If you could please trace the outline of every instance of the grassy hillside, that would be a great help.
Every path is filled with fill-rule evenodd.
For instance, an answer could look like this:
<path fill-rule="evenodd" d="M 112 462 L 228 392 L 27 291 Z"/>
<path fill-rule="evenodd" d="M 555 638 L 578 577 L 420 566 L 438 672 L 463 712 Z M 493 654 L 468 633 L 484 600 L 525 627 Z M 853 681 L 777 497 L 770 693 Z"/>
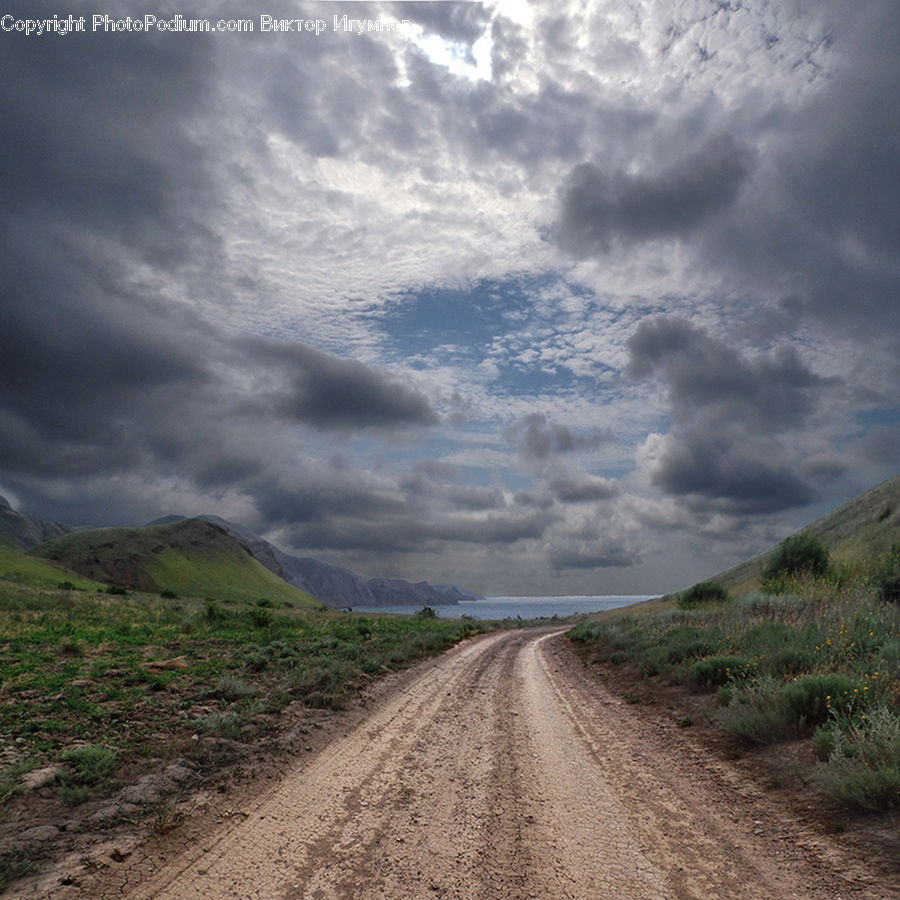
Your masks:
<path fill-rule="evenodd" d="M 49 560 L 87 578 L 136 590 L 158 593 L 166 589 L 182 595 L 205 597 L 227 602 L 267 600 L 276 605 L 288 604 L 298 607 L 321 607 L 314 598 L 288 584 L 263 566 L 237 541 L 219 526 L 196 518 L 173 523 L 137 528 L 110 528 L 76 532 L 46 542 L 30 551 L 32 557 Z"/>
<path fill-rule="evenodd" d="M 709 694 L 702 714 L 732 737 L 737 748 L 756 749 L 793 744 L 793 762 L 785 764 L 780 753 L 772 752 L 777 779 L 787 778 L 792 769 L 823 795 L 853 811 L 893 813 L 900 809 L 900 605 L 895 601 L 900 569 L 900 485 L 899 476 L 863 494 L 802 530 L 781 545 L 681 594 L 607 613 L 573 629 L 569 634 L 594 659 L 615 666 L 630 664 L 636 683 L 661 691 L 689 687 L 696 695 Z M 804 547 L 805 559 L 818 558 L 821 565 L 778 567 L 797 558 L 797 546 Z M 759 589 L 766 569 L 765 590 Z"/>
<path fill-rule="evenodd" d="M 303 752 L 309 730 L 319 726 L 322 710 L 342 708 L 365 684 L 384 672 L 400 669 L 489 627 L 485 624 L 421 617 L 364 616 L 295 607 L 261 608 L 258 601 L 211 601 L 200 598 L 170 598 L 136 592 L 126 596 L 28 586 L 0 580 L 0 745 L 0 894 L 15 879 L 43 866 L 54 854 L 71 853 L 71 835 L 123 825 L 131 832 L 142 818 L 160 835 L 193 807 L 177 805 L 190 789 L 226 788 L 230 777 L 243 769 L 250 773 L 267 754 Z"/>
<path fill-rule="evenodd" d="M 830 553 L 832 561 L 852 567 L 865 567 L 900 541 L 900 474 L 867 491 L 803 528 L 799 533 L 809 533 L 818 537 Z M 760 574 L 771 549 L 747 559 L 713 578 L 734 594 L 741 594 L 760 588 Z"/>
<path fill-rule="evenodd" d="M 8 541 L 0 537 L 0 580 L 38 587 L 54 587 L 67 582 L 80 589 L 87 590 L 95 590 L 101 587 L 97 582 L 84 578 L 61 566 L 29 555 Z"/>

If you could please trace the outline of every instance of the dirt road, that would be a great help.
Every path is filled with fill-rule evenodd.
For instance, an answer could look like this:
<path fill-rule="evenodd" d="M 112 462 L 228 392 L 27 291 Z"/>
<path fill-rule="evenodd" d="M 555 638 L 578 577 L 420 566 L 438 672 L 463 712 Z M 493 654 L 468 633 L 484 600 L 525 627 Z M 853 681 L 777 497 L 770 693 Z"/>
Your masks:
<path fill-rule="evenodd" d="M 879 898 L 899 895 L 820 838 L 811 844 L 798 822 L 781 817 L 751 785 L 740 782 L 729 768 L 683 741 L 677 730 L 665 732 L 588 678 L 557 632 L 502 632 L 466 643 L 419 670 L 362 721 L 311 759 L 307 758 L 272 791 L 248 808 L 242 821 L 202 839 L 140 884 L 121 884 L 121 896 L 159 900 L 239 898 L 369 900 L 410 898 L 632 900 L 660 898 Z"/>

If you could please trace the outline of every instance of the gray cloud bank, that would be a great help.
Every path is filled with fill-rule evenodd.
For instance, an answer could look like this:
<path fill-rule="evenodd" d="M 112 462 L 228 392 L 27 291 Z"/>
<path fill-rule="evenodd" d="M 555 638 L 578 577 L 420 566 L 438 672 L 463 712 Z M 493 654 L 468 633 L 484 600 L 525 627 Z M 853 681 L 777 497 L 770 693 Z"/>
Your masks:
<path fill-rule="evenodd" d="M 888 475 L 900 461 L 896 413 L 900 366 L 900 200 L 900 24 L 889 4 L 786 4 L 779 34 L 740 24 L 740 15 L 767 15 L 766 4 L 691 17 L 692 4 L 636 4 L 645 32 L 617 34 L 600 3 L 586 22 L 580 4 L 532 4 L 532 28 L 479 4 L 427 3 L 351 6 L 404 17 L 460 46 L 471 64 L 479 37 L 492 38 L 492 81 L 466 81 L 413 48 L 373 37 L 313 40 L 125 34 L 32 39 L 0 33 L 0 486 L 32 514 L 75 523 L 135 522 L 167 513 L 216 512 L 355 569 L 442 581 L 462 567 L 478 574 L 473 587 L 537 584 L 585 591 L 592 576 L 659 562 L 651 583 L 628 582 L 635 590 L 657 589 L 680 553 L 695 553 L 679 572 L 690 578 L 714 561 L 695 546 L 713 533 L 732 554 L 767 536 L 766 516 L 786 528 L 812 508 Z M 379 317 L 403 290 L 504 278 L 532 267 L 566 287 L 550 300 L 536 296 L 506 317 L 519 345 L 552 352 L 563 345 L 589 375 L 516 396 L 489 367 L 446 368 L 411 339 L 403 354 L 387 354 Z M 59 12 L 43 4 L 13 3 L 11 13 L 31 17 Z M 646 37 L 658 21 L 664 45 Z"/>

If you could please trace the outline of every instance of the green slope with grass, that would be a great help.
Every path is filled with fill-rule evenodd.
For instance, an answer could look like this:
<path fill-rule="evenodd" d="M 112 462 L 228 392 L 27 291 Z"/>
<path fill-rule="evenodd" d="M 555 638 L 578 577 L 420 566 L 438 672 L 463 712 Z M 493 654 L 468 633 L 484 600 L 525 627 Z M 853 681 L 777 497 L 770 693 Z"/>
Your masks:
<path fill-rule="evenodd" d="M 596 618 L 573 629 L 568 635 L 595 659 L 612 665 L 631 664 L 637 677 L 660 687 L 689 685 L 709 695 L 708 713 L 741 748 L 767 748 L 786 743 L 806 744 L 809 764 L 801 753 L 793 764 L 806 784 L 850 811 L 895 814 L 900 810 L 900 476 L 856 498 L 760 556 L 676 595 Z M 789 777 L 790 767 L 778 777 Z"/>
<path fill-rule="evenodd" d="M 0 580 L 36 587 L 55 587 L 61 584 L 69 584 L 76 588 L 86 590 L 95 590 L 101 587 L 98 583 L 80 576 L 62 566 L 29 555 L 7 540 L 0 538 Z"/>
<path fill-rule="evenodd" d="M 277 747 L 292 761 L 305 747 L 304 735 L 320 724 L 320 713 L 307 715 L 308 710 L 340 709 L 374 678 L 440 652 L 471 635 L 489 630 L 490 624 L 414 616 L 364 616 L 333 611 L 226 600 L 220 590 L 218 602 L 187 596 L 177 598 L 136 592 L 127 596 L 33 587 L 0 580 L 0 733 L 5 739 L 0 769 L 0 894 L 17 877 L 47 865 L 52 858 L 71 851 L 71 833 L 144 819 L 162 830 L 171 819 L 182 789 L 223 790 L 242 772 L 250 772 Z M 169 772 L 172 763 L 189 781 L 156 781 L 160 791 L 133 802 L 124 800 L 119 788 Z M 60 826 L 57 836 L 48 838 L 33 827 L 50 822 Z M 209 567 L 220 580 L 230 570 L 221 557 Z M 132 553 L 144 546 L 145 535 L 127 542 Z M 40 781 L 28 784 L 24 774 L 42 774 Z M 150 531 L 160 547 L 166 532 Z M 113 532 L 104 532 L 102 542 L 115 544 Z M 5 850 L 12 835 L 18 839 L 14 850 Z M 258 595 L 262 582 L 254 581 L 252 596 Z M 177 563 L 165 575 L 177 575 Z"/>
<path fill-rule="evenodd" d="M 829 550 L 832 562 L 856 569 L 867 567 L 876 558 L 888 552 L 894 544 L 900 542 L 900 474 L 853 499 L 801 529 L 800 534 L 813 534 Z M 756 555 L 717 575 L 713 580 L 721 584 L 733 593 L 740 594 L 760 587 L 761 574 L 771 550 Z"/>
<path fill-rule="evenodd" d="M 267 600 L 278 606 L 288 604 L 301 608 L 322 606 L 314 598 L 290 585 L 260 564 L 242 545 L 218 525 L 197 519 L 188 519 L 173 523 L 137 528 L 110 528 L 75 532 L 43 543 L 29 552 L 34 561 L 46 560 L 65 567 L 87 578 L 130 589 L 158 593 L 165 590 L 182 595 L 205 597 L 227 602 Z"/>

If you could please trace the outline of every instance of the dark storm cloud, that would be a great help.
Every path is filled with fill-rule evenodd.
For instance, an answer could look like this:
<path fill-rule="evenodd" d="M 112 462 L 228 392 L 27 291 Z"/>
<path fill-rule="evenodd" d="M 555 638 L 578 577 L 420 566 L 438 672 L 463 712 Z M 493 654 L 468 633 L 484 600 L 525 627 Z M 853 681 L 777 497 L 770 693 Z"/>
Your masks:
<path fill-rule="evenodd" d="M 818 405 L 823 390 L 837 382 L 816 375 L 802 363 L 795 349 L 787 344 L 770 353 L 748 359 L 736 348 L 678 317 L 661 316 L 642 321 L 628 342 L 630 356 L 627 372 L 634 377 L 644 377 L 659 372 L 668 386 L 669 396 L 676 417 L 682 422 L 701 410 L 706 418 L 714 414 L 719 421 L 739 423 L 746 427 L 778 431 L 803 427 L 810 412 Z"/>
<path fill-rule="evenodd" d="M 614 544 L 600 548 L 562 548 L 551 552 L 550 559 L 553 570 L 558 571 L 573 569 L 587 569 L 628 567 L 636 565 L 640 560 L 638 556 L 624 547 Z"/>
<path fill-rule="evenodd" d="M 560 191 L 561 206 L 559 221 L 555 229 L 555 238 L 563 248 L 579 256 L 607 252 L 614 238 L 637 241 L 668 237 L 684 237 L 733 204 L 751 169 L 751 154 L 727 135 L 709 140 L 700 150 L 651 175 L 633 175 L 620 171 L 607 173 L 593 163 L 580 163 L 569 174 Z"/>
<path fill-rule="evenodd" d="M 690 428 L 675 431 L 666 442 L 664 453 L 652 475 L 654 483 L 671 495 L 704 498 L 697 508 L 744 514 L 771 513 L 812 502 L 817 497 L 813 485 L 787 465 L 778 463 L 777 456 L 784 452 L 776 443 L 768 442 L 768 449 L 776 460 L 760 458 L 757 451 L 766 448 L 766 442 L 758 443 L 734 433 L 717 437 Z M 794 468 L 802 468 L 794 461 Z"/>
<path fill-rule="evenodd" d="M 607 479 L 583 475 L 561 475 L 550 480 L 550 487 L 557 499 L 564 503 L 579 503 L 610 499 L 618 494 L 618 489 L 615 483 Z"/>
<path fill-rule="evenodd" d="M 559 517 L 547 512 L 525 514 L 498 514 L 485 517 L 443 515 L 430 519 L 404 513 L 383 515 L 376 521 L 367 521 L 359 516 L 328 516 L 306 523 L 293 522 L 284 533 L 296 547 L 341 549 L 358 551 L 407 552 L 426 549 L 439 551 L 444 544 L 468 544 L 480 546 L 510 546 L 523 541 L 540 539 L 551 525 L 558 521 Z"/>
<path fill-rule="evenodd" d="M 583 432 L 574 432 L 567 426 L 551 422 L 544 413 L 537 412 L 526 416 L 505 430 L 506 439 L 521 446 L 521 454 L 527 459 L 541 461 L 562 454 L 572 453 L 578 450 L 593 449 L 612 440 L 612 435 L 610 431 L 596 429 Z"/>
<path fill-rule="evenodd" d="M 205 185 L 202 163 L 205 153 L 188 135 L 188 126 L 203 100 L 212 94 L 209 50 L 189 39 L 129 34 L 106 35 L 89 33 L 57 38 L 24 39 L 18 34 L 0 36 L 0 132 L 6 137 L 0 146 L 0 201 L 21 229 L 56 227 L 57 238 L 70 232 L 75 222 L 82 231 L 112 235 L 131 246 L 140 245 L 142 254 L 149 259 L 182 260 L 199 242 L 210 240 L 202 224 L 203 208 L 197 205 Z M 53 14 L 40 4 L 23 4 L 22 13 L 30 18 Z"/>
<path fill-rule="evenodd" d="M 299 488 L 292 488 L 270 479 L 250 486 L 255 505 L 263 519 L 270 527 L 288 524 L 315 523 L 330 519 L 352 516 L 361 521 L 371 521 L 404 512 L 405 506 L 399 498 L 363 485 L 338 484 L 339 473 L 319 473 L 319 478 L 328 478 L 334 483 L 312 484 Z M 345 476 L 345 482 L 352 481 L 352 476 Z"/>
<path fill-rule="evenodd" d="M 811 502 L 815 495 L 799 444 L 780 440 L 780 436 L 801 432 L 837 381 L 819 377 L 805 366 L 790 346 L 749 358 L 728 343 L 683 320 L 664 316 L 642 321 L 629 341 L 630 359 L 628 371 L 636 379 L 658 374 L 667 387 L 674 420 L 673 431 L 656 442 L 650 473 L 652 481 L 669 494 L 699 499 L 712 510 L 757 514 L 790 508 Z"/>
<path fill-rule="evenodd" d="M 452 510 L 483 511 L 504 509 L 507 505 L 503 491 L 498 488 L 489 488 L 457 483 L 460 471 L 454 466 L 434 461 L 423 461 L 415 465 L 411 472 L 401 477 L 398 483 L 407 498 L 410 507 L 426 513 L 436 508 L 448 508 Z"/>
<path fill-rule="evenodd" d="M 897 338 L 897 280 L 896 255 L 900 242 L 900 115 L 900 24 L 895 10 L 882 3 L 866 3 L 849 17 L 843 4 L 823 6 L 834 18 L 834 48 L 840 55 L 840 69 L 822 94 L 786 119 L 767 165 L 768 177 L 749 198 L 742 215 L 722 230 L 708 234 L 704 247 L 704 256 L 766 291 L 783 290 L 784 285 L 801 298 L 806 315 L 848 334 Z"/>
<path fill-rule="evenodd" d="M 247 337 L 239 342 L 252 358 L 271 367 L 281 376 L 278 380 L 284 382 L 272 391 L 273 406 L 278 414 L 310 425 L 319 429 L 352 429 L 406 425 L 429 425 L 437 423 L 438 417 L 423 394 L 387 375 L 355 360 L 336 357 L 299 343 L 278 342 L 258 337 Z"/>

